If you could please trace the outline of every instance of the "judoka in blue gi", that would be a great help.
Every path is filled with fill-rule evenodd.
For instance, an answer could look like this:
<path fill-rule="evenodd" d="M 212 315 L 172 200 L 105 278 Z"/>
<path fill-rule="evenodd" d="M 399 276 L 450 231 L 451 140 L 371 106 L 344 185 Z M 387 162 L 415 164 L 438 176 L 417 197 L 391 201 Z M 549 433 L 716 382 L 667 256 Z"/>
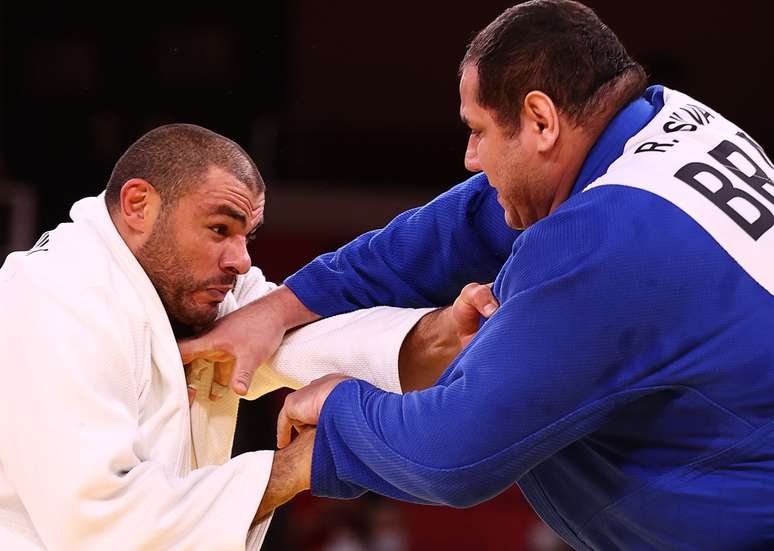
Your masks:
<path fill-rule="evenodd" d="M 312 457 L 310 484 L 313 495 L 353 498 L 368 490 L 406 501 L 467 507 L 492 497 L 517 483 L 541 517 L 577 549 L 769 549 L 774 542 L 774 167 L 754 138 L 703 103 L 663 86 L 647 86 L 644 70 L 589 8 L 568 0 L 536 0 L 507 9 L 472 41 L 461 64 L 461 116 L 471 130 L 464 163 L 478 174 L 422 207 L 399 215 L 392 223 L 308 264 L 275 293 L 275 310 L 306 311 L 309 319 L 376 305 L 422 306 L 450 304 L 466 282 L 490 282 L 499 306 L 432 388 L 399 396 L 359 380 L 328 376 L 289 396 L 279 421 L 279 444 L 288 445 L 290 426 L 317 425 L 315 438 L 300 440 Z M 243 366 L 258 364 L 261 352 L 237 328 L 266 312 L 248 308 L 219 325 L 215 337 L 233 334 L 233 350 Z M 214 345 L 207 335 L 187 349 L 193 356 Z M 234 373 L 233 386 L 239 390 L 251 373 L 246 368 Z M 282 334 L 287 324 L 277 315 L 266 334 Z"/>

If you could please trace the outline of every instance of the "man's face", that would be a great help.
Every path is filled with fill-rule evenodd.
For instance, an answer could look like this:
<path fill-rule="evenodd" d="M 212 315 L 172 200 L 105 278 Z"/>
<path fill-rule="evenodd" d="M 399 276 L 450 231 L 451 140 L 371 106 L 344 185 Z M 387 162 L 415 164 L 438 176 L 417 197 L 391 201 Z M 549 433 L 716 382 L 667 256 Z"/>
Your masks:
<path fill-rule="evenodd" d="M 219 305 L 234 285 L 237 275 L 247 273 L 251 263 L 246 247 L 252 234 L 262 222 L 265 199 L 264 194 L 256 194 L 226 171 L 212 166 L 202 182 L 193 186 L 193 191 L 185 193 L 170 205 L 164 205 L 147 241 L 140 247 L 137 256 L 157 290 L 168 314 L 173 321 L 192 327 L 204 326 L 215 320 Z"/>
<path fill-rule="evenodd" d="M 460 84 L 460 115 L 463 121 L 471 130 L 465 155 L 465 167 L 472 172 L 485 172 L 490 184 L 498 191 L 498 201 L 504 209 L 506 222 L 511 228 L 521 229 L 531 225 L 545 215 L 540 213 L 545 202 L 550 204 L 548 187 L 543 186 L 539 174 L 540 167 L 530 139 L 523 127 L 514 135 L 506 128 L 497 123 L 493 112 L 478 103 L 478 69 L 474 66 L 467 66 L 463 72 Z"/>

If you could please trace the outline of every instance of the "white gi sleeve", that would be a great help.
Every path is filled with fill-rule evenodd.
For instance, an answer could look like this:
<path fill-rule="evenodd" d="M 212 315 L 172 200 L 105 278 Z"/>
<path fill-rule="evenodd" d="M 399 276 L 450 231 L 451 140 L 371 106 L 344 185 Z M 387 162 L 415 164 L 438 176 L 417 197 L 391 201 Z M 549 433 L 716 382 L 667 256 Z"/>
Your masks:
<path fill-rule="evenodd" d="M 8 389 L 0 403 L 0 463 L 28 512 L 36 530 L 47 548 L 74 550 L 244 550 L 248 529 L 264 492 L 272 452 L 246 453 L 220 466 L 204 467 L 182 477 L 176 475 L 174 466 L 153 461 L 153 449 L 141 427 L 135 366 L 139 355 L 126 314 L 113 308 L 109 289 L 97 289 L 84 296 L 66 297 L 67 290 L 52 292 L 42 287 L 29 294 L 29 286 L 21 285 L 2 294 L 4 312 L 0 316 L 0 343 L 4 356 L 0 369 L 3 381 L 23 381 L 23 386 Z"/>
<path fill-rule="evenodd" d="M 398 365 L 398 358 L 401 346 L 407 334 L 419 320 L 433 309 L 407 309 L 388 307 L 375 307 L 323 319 L 288 333 L 275 355 L 257 369 L 246 398 L 253 399 L 281 387 L 300 388 L 315 379 L 330 373 L 339 373 L 365 380 L 384 390 L 401 393 Z"/>

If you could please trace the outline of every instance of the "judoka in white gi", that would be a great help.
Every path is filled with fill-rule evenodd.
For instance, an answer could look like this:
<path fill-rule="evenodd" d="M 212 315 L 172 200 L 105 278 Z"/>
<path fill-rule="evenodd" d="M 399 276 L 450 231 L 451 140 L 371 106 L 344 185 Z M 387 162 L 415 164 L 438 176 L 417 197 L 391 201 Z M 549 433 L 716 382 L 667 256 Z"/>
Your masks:
<path fill-rule="evenodd" d="M 190 410 L 186 379 L 172 326 L 200 327 L 262 295 L 280 292 L 250 265 L 245 243 L 263 219 L 264 184 L 253 162 L 236 143 L 204 129 L 189 125 L 169 125 L 150 132 L 133 145 L 116 164 L 105 194 L 79 201 L 71 210 L 72 221 L 44 235 L 30 251 L 11 253 L 0 270 L 0 346 L 3 350 L 2 379 L 25 382 L 23 387 L 9 388 L 0 404 L 0 549 L 133 550 L 189 549 L 227 550 L 259 548 L 269 521 L 253 522 L 272 468 L 273 451 L 250 452 L 229 460 L 238 399 L 231 391 L 217 401 L 209 400 L 213 364 L 195 364 L 188 377 L 191 389 L 198 391 Z M 398 354 L 405 335 L 427 311 L 376 309 L 314 323 L 288 338 L 270 364 L 261 367 L 247 394 L 252 398 L 281 386 L 299 386 L 327 372 L 342 372 L 365 378 L 386 389 L 399 391 Z"/>

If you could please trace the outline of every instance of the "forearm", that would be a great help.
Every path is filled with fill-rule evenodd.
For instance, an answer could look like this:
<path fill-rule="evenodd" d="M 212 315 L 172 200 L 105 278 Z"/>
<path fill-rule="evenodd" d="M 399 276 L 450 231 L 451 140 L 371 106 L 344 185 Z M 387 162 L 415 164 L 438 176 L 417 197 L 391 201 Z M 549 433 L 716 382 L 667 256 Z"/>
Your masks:
<path fill-rule="evenodd" d="M 449 415 L 445 406 L 449 405 L 442 386 L 403 396 L 383 394 L 360 381 L 347 381 L 338 385 L 325 404 L 328 413 L 321 416 L 314 456 L 312 492 L 315 496 L 351 499 L 369 490 L 392 498 L 415 503 L 466 507 L 488 499 L 514 482 L 531 459 L 522 448 L 510 450 L 504 448 L 488 455 L 479 441 L 480 426 L 469 416 Z M 382 412 L 376 423 L 382 423 L 386 432 L 374 430 L 370 410 Z M 424 393 L 436 394 L 432 401 L 420 399 Z M 466 461 L 465 455 L 478 455 L 475 461 Z M 460 447 L 468 448 L 465 454 L 457 453 Z"/>
<path fill-rule="evenodd" d="M 399 370 L 401 387 L 404 393 L 409 391 L 425 389 L 433 385 L 451 362 L 459 353 L 462 348 L 461 342 L 454 329 L 454 322 L 451 308 L 445 308 L 428 313 L 413 327 L 404 340 L 400 349 L 399 360 Z"/>
<path fill-rule="evenodd" d="M 314 443 L 315 429 L 310 429 L 305 431 L 296 438 L 291 445 L 275 452 L 269 481 L 255 516 L 254 523 L 259 521 L 274 510 L 288 501 L 300 492 L 309 489 L 310 485 L 312 452 Z"/>
<path fill-rule="evenodd" d="M 261 307 L 265 309 L 266 315 L 273 316 L 283 325 L 285 330 L 288 330 L 311 322 L 320 319 L 321 316 L 312 311 L 303 304 L 292 290 L 285 285 L 281 285 L 257 300 L 253 304 L 261 304 Z"/>

